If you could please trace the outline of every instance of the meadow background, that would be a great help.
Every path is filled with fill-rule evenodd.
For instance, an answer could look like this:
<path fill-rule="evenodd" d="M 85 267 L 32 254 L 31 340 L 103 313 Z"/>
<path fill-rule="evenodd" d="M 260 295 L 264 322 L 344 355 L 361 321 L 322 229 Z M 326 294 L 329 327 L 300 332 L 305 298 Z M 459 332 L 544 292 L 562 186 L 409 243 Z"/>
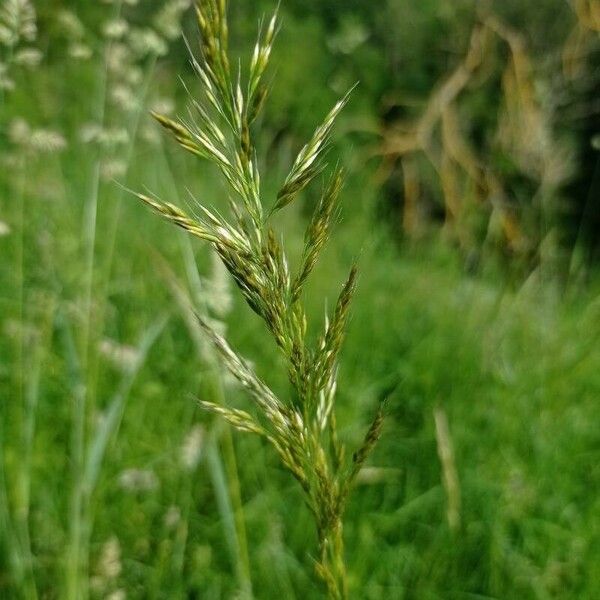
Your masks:
<path fill-rule="evenodd" d="M 361 277 L 340 367 L 338 415 L 344 440 L 360 441 L 378 403 L 387 396 L 387 418 L 381 440 L 360 477 L 346 517 L 345 535 L 351 597 L 370 599 L 592 599 L 600 597 L 600 279 L 597 274 L 600 245 L 600 3 L 596 0 L 453 0 L 281 0 L 282 27 L 275 46 L 268 105 L 257 127 L 266 196 L 274 197 L 293 158 L 334 102 L 356 81 L 360 82 L 338 123 L 332 153 L 348 172 L 340 216 L 331 242 L 309 288 L 310 317 L 321 322 L 326 298 L 331 306 L 350 265 L 357 258 Z M 189 207 L 189 193 L 215 207 L 227 198 L 213 168 L 180 152 L 151 119 L 148 110 L 185 114 L 186 92 L 198 93 L 181 32 L 196 50 L 197 32 L 189 0 L 0 0 L 0 598 L 199 598 L 321 598 L 313 573 L 315 533 L 297 486 L 261 440 L 237 434 L 198 407 L 195 398 L 244 404 L 244 394 L 224 373 L 189 312 L 190 302 L 213 320 L 276 390 L 287 391 L 286 373 L 260 321 L 248 309 L 209 250 L 150 214 L 124 187 L 155 192 L 163 199 Z M 232 51 L 246 57 L 253 47 L 259 17 L 275 8 L 271 1 L 230 0 Z M 319 184 L 277 217 L 294 257 L 300 252 L 308 210 L 318 199 Z"/>

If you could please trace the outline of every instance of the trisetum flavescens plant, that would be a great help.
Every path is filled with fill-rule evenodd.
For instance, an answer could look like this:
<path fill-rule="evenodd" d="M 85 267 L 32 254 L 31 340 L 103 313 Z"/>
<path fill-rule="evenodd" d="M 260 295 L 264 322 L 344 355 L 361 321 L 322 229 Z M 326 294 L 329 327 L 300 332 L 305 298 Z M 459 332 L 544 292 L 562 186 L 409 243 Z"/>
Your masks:
<path fill-rule="evenodd" d="M 33 68 L 37 67 L 42 57 L 41 52 L 34 46 L 37 36 L 37 23 L 35 7 L 30 0 L 3 0 L 0 4 L 0 109 L 4 100 L 4 94 L 13 90 L 16 84 L 13 78 L 13 71 L 18 67 Z"/>
<path fill-rule="evenodd" d="M 201 58 L 191 60 L 203 86 L 203 100 L 193 100 L 188 119 L 174 120 L 154 112 L 155 119 L 190 153 L 215 163 L 233 191 L 235 199 L 229 201 L 230 217 L 199 205 L 200 217 L 191 217 L 176 206 L 139 193 L 140 198 L 162 216 L 197 237 L 209 242 L 225 265 L 252 310 L 263 319 L 285 360 L 293 392 L 290 398 L 280 399 L 214 329 L 198 314 L 200 324 L 216 348 L 226 368 L 237 378 L 255 402 L 252 413 L 201 400 L 202 407 L 219 415 L 240 431 L 258 434 L 269 442 L 303 489 L 306 502 L 315 519 L 318 541 L 317 573 L 325 585 L 330 598 L 347 598 L 342 529 L 342 520 L 351 485 L 380 434 L 384 415 L 380 408 L 360 447 L 349 458 L 337 436 L 334 406 L 338 360 L 356 281 L 356 268 L 352 267 L 335 307 L 314 347 L 307 342 L 307 324 L 302 291 L 328 238 L 342 183 L 342 173 L 338 168 L 331 175 L 307 228 L 300 265 L 295 273 L 291 270 L 279 237 L 271 225 L 271 216 L 291 203 L 326 166 L 323 159 L 335 119 L 348 100 L 348 95 L 338 101 L 299 153 L 275 200 L 268 205 L 261 191 L 259 170 L 251 127 L 261 109 L 267 92 L 263 80 L 277 29 L 277 14 L 262 28 L 251 59 L 247 81 L 231 68 L 228 56 L 228 31 L 225 0 L 201 0 L 196 11 L 201 34 Z"/>

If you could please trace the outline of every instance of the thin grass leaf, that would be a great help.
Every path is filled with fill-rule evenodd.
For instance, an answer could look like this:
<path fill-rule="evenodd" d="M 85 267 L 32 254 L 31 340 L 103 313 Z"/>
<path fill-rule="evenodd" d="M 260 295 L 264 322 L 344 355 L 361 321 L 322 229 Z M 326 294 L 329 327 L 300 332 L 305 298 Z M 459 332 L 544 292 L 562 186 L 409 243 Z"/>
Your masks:
<path fill-rule="evenodd" d="M 110 438 L 118 428 L 132 386 L 137 375 L 144 364 L 150 350 L 168 322 L 168 317 L 161 317 L 158 321 L 146 330 L 137 347 L 135 363 L 126 371 L 112 400 L 103 418 L 97 428 L 90 442 L 83 471 L 82 484 L 86 494 L 90 495 L 96 484 Z"/>
<path fill-rule="evenodd" d="M 231 562 L 239 583 L 247 594 L 251 591 L 251 583 L 244 567 L 245 562 L 241 547 L 236 524 L 235 512 L 232 503 L 226 475 L 217 441 L 213 432 L 209 438 L 206 453 L 206 463 L 211 480 L 221 521 L 225 539 Z"/>

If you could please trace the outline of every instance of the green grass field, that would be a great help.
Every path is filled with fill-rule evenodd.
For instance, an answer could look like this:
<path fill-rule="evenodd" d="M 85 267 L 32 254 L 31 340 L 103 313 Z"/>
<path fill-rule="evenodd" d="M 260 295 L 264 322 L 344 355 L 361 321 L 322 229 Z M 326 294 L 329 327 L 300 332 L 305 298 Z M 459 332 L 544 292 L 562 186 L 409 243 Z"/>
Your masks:
<path fill-rule="evenodd" d="M 126 112 L 110 103 L 114 72 L 95 46 L 93 59 L 84 63 L 56 60 L 31 72 L 15 73 L 15 88 L 0 99 L 0 598 L 304 599 L 324 597 L 314 575 L 316 531 L 299 489 L 270 448 L 258 438 L 239 434 L 198 407 L 197 399 L 248 407 L 247 395 L 224 372 L 185 302 L 210 315 L 269 385 L 284 397 L 289 391 L 285 367 L 261 321 L 249 309 L 205 246 L 155 217 L 124 187 L 154 192 L 175 204 L 192 206 L 187 192 L 215 207 L 227 194 L 212 168 L 179 152 L 147 115 L 157 92 L 178 88 L 176 63 L 149 54 L 140 59 L 135 105 Z M 593 600 L 600 597 L 600 281 L 591 266 L 586 277 L 564 276 L 551 260 L 542 260 L 525 274 L 485 254 L 476 273 L 440 234 L 418 242 L 400 242 L 380 217 L 376 168 L 358 138 L 346 143 L 337 135 L 334 153 L 349 171 L 339 220 L 306 293 L 313 336 L 322 324 L 325 300 L 331 309 L 352 261 L 358 261 L 360 276 L 340 365 L 337 408 L 341 438 L 357 446 L 382 399 L 387 398 L 384 431 L 350 498 L 344 530 L 351 599 L 436 599 Z M 293 135 L 278 145 L 267 120 L 258 140 L 267 148 L 265 192 L 273 197 L 302 139 Z M 314 194 L 310 192 L 275 219 L 296 263 Z M 35 127 L 60 130 L 61 139 L 44 138 Z M 316 123 L 328 108 L 306 106 Z M 354 120 L 342 118 L 338 133 L 353 129 Z M 90 133 L 89 122 L 101 122 L 104 134 Z M 298 82 L 309 75 L 310 64 L 299 66 Z M 32 130 L 19 132 L 17 118 L 25 118 Z M 285 108 L 285 92 L 274 98 Z"/>

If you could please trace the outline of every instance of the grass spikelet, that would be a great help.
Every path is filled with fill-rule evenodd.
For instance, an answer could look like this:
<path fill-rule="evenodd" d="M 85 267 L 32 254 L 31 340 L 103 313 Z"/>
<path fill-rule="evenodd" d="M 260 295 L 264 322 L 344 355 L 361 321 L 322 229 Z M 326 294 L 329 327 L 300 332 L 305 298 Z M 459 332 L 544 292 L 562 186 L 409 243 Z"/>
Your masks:
<path fill-rule="evenodd" d="M 335 366 L 336 360 L 342 345 L 347 320 L 349 315 L 350 303 L 356 287 L 357 267 L 353 266 L 339 296 L 331 322 L 326 323 L 326 329 L 321 342 L 319 356 L 317 361 L 318 367 L 316 380 L 317 390 L 323 389 L 329 380 Z"/>
<path fill-rule="evenodd" d="M 373 421 L 364 439 L 362 444 L 359 448 L 353 455 L 351 469 L 346 479 L 344 489 L 344 494 L 348 493 L 349 489 L 381 435 L 382 430 L 385 417 L 385 403 L 382 403 L 379 408 Z"/>
<path fill-rule="evenodd" d="M 155 112 L 151 112 L 154 119 L 163 127 L 172 134 L 176 141 L 184 148 L 193 154 L 206 158 L 209 158 L 209 154 L 203 151 L 194 141 L 191 132 L 182 125 L 165 116 Z"/>
<path fill-rule="evenodd" d="M 328 146 L 332 129 L 337 117 L 348 101 L 352 90 L 350 90 L 342 99 L 337 102 L 323 122 L 315 131 L 310 141 L 300 151 L 289 174 L 277 196 L 277 200 L 272 210 L 274 212 L 286 206 L 326 167 L 326 163 L 322 160 Z"/>
<path fill-rule="evenodd" d="M 214 236 L 211 236 L 209 230 L 196 221 L 187 216 L 181 209 L 172 204 L 158 201 L 146 195 L 137 193 L 137 197 L 149 206 L 161 216 L 194 235 L 203 239 L 214 240 Z"/>
<path fill-rule="evenodd" d="M 305 283 L 313 269 L 320 253 L 329 238 L 331 226 L 331 219 L 336 207 L 343 181 L 343 175 L 342 170 L 338 168 L 332 177 L 325 191 L 322 195 L 318 206 L 306 231 L 301 267 L 292 287 L 292 300 L 297 300 Z"/>
<path fill-rule="evenodd" d="M 255 433 L 259 435 L 266 435 L 266 433 L 262 427 L 256 422 L 250 414 L 242 410 L 225 407 L 206 401 L 198 401 L 201 407 L 220 416 L 237 429 L 244 432 Z"/>

